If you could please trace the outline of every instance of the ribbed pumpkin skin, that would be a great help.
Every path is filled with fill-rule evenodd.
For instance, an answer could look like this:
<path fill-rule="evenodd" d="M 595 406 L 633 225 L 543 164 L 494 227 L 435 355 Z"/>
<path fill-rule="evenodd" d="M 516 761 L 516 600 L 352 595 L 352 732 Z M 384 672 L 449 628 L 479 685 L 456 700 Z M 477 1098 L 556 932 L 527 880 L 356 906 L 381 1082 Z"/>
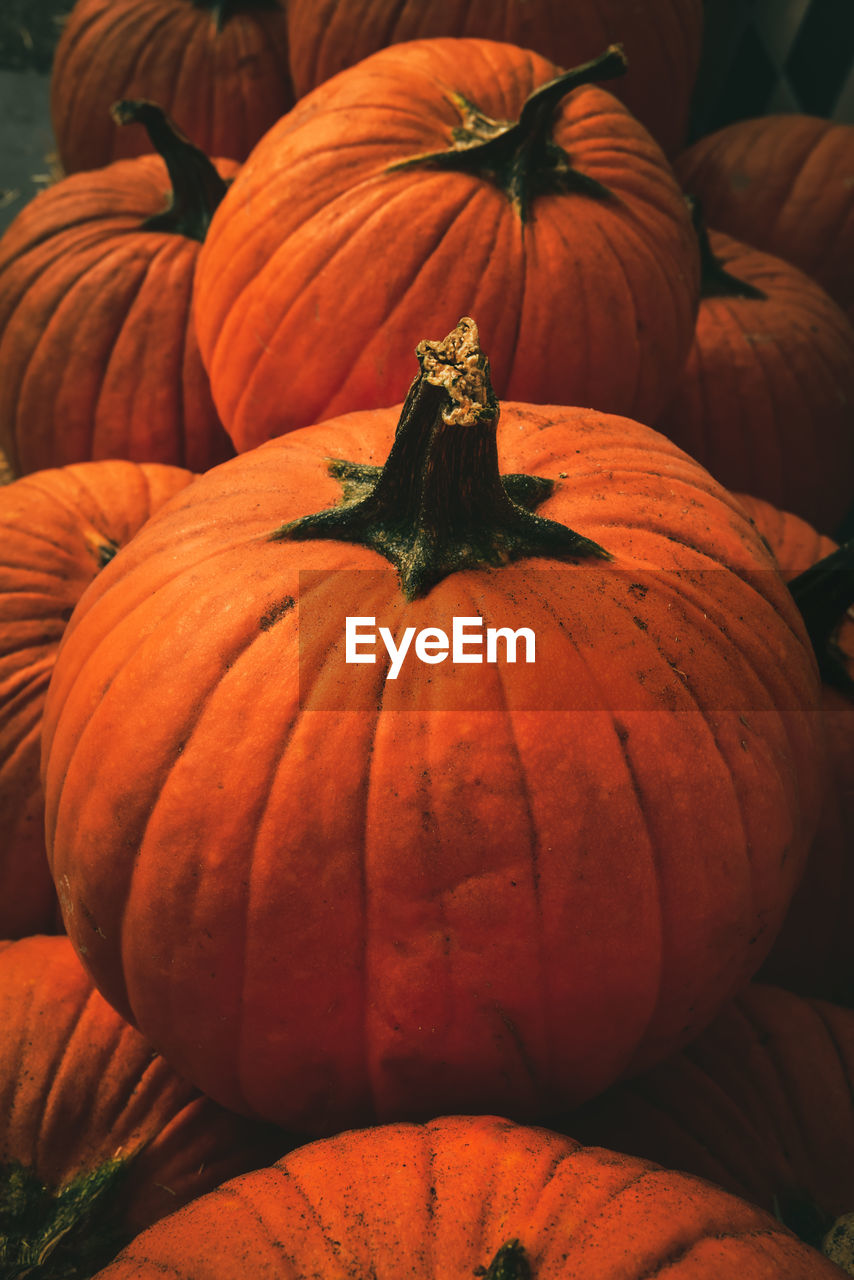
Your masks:
<path fill-rule="evenodd" d="M 210 5 L 184 0 L 78 0 L 65 24 L 56 51 L 51 78 L 51 116 L 60 160 L 66 173 L 99 168 L 116 160 L 147 154 L 148 148 L 143 133 L 118 127 L 109 116 L 110 107 L 117 100 L 143 98 L 157 102 L 205 153 L 242 161 L 261 136 L 294 102 L 289 80 L 285 18 L 279 4 L 245 3 L 228 16 L 219 30 Z"/>
<path fill-rule="evenodd" d="M 423 1125 L 399 1125 L 348 1133 L 298 1149 L 269 1169 L 249 1174 L 204 1197 L 136 1239 L 100 1276 L 110 1280 L 144 1280 L 165 1274 L 180 1280 L 241 1280 L 249 1274 L 269 1280 L 307 1275 L 339 1280 L 355 1277 L 467 1280 L 486 1271 L 501 1246 L 518 1239 L 530 1263 L 530 1272 L 495 1272 L 504 1275 L 530 1274 L 536 1280 L 654 1280 L 700 1280 L 737 1275 L 747 1280 L 830 1280 L 843 1274 L 780 1227 L 771 1217 L 707 1184 L 610 1151 L 582 1147 L 570 1138 L 488 1117 L 448 1117 Z"/>
<path fill-rule="evenodd" d="M 662 153 L 642 127 L 606 91 L 586 85 L 568 96 L 557 111 L 553 136 L 579 170 L 609 186 L 617 200 L 569 194 L 539 196 L 524 224 L 503 191 L 484 177 L 420 167 L 389 172 L 389 166 L 422 154 L 448 150 L 461 117 L 448 95 L 457 91 L 492 118 L 515 121 L 530 91 L 557 75 L 557 68 L 534 53 L 486 41 L 430 40 L 385 49 L 316 89 L 264 137 L 218 209 L 200 258 L 194 307 L 199 341 L 220 415 L 239 452 L 292 429 L 352 410 L 385 406 L 402 400 L 412 377 L 412 350 L 425 332 L 447 332 L 461 315 L 474 315 L 490 357 L 496 393 L 503 398 L 540 403 L 582 404 L 647 420 L 661 409 L 690 346 L 698 288 L 698 262 L 686 208 Z"/>
<path fill-rule="evenodd" d="M 68 929 L 106 997 L 132 1019 L 182 1073 L 220 1102 L 316 1134 L 364 1121 L 488 1107 L 528 1117 L 592 1094 L 625 1071 L 658 1059 L 702 1027 L 762 961 L 798 875 L 819 802 L 821 755 L 817 677 L 796 610 L 759 539 L 730 497 L 676 447 L 641 425 L 583 410 L 504 404 L 499 429 L 501 471 L 567 477 L 537 512 L 596 540 L 615 556 L 613 564 L 570 566 L 552 559 L 519 560 L 514 570 L 564 569 L 539 590 L 533 578 L 524 615 L 544 645 L 533 691 L 586 709 L 505 711 L 505 698 L 531 668 L 472 666 L 463 687 L 475 711 L 453 710 L 437 677 L 385 685 L 383 660 L 371 672 L 374 706 L 409 688 L 429 710 L 311 710 L 324 688 L 323 665 L 302 671 L 307 709 L 299 710 L 297 659 L 299 569 L 390 569 L 375 551 L 333 542 L 269 542 L 279 523 L 339 502 L 324 459 L 384 462 L 398 411 L 353 414 L 274 441 L 203 476 L 105 569 L 75 613 L 51 685 L 44 726 L 48 845 Z M 479 610 L 506 623 L 513 596 L 500 571 L 454 573 L 395 618 L 420 627 L 471 609 L 472 590 L 488 592 Z M 393 571 L 354 610 L 383 617 L 399 598 Z M 670 569 L 701 570 L 684 602 Z M 327 655 L 343 636 L 318 631 L 318 652 Z M 553 692 L 554 661 L 563 661 L 566 685 Z"/>
<path fill-rule="evenodd" d="M 812 1203 L 830 1221 L 852 1210 L 854 1203 L 854 1114 L 850 1105 L 854 1079 L 854 1013 L 822 1001 L 807 1000 L 773 987 L 753 983 L 687 1049 L 645 1075 L 611 1089 L 568 1118 L 569 1131 L 584 1141 L 602 1144 L 709 1179 L 773 1212 L 775 1197 L 784 1216 L 796 1201 Z"/>
<path fill-rule="evenodd" d="M 801 880 L 779 934 L 762 971 L 762 977 L 805 995 L 816 996 L 854 1006 L 854 931 L 851 926 L 854 889 L 854 706 L 846 694 L 825 683 L 821 690 L 828 745 L 828 784 L 820 823 Z M 739 500 L 769 544 L 787 580 L 832 552 L 837 545 L 830 539 L 819 535 L 805 521 L 741 494 Z M 854 669 L 854 620 L 846 619 L 837 633 L 837 641 L 848 662 L 850 674 Z"/>
<path fill-rule="evenodd" d="M 205 470 L 233 453 L 214 408 L 191 320 L 190 303 L 199 242 L 181 234 L 141 230 L 141 222 L 165 209 L 170 185 L 162 159 L 150 155 L 120 162 L 96 174 L 76 174 L 41 193 L 21 211 L 0 241 L 0 441 L 18 474 L 95 459 L 122 458 Z M 230 161 L 218 162 L 222 177 L 232 176 L 238 167 Z"/>
<path fill-rule="evenodd" d="M 675 394 L 654 425 L 710 470 L 727 488 L 748 492 L 805 518 L 826 531 L 834 528 L 854 500 L 854 327 L 828 294 L 795 267 L 712 230 L 709 235 L 712 252 L 729 274 L 764 291 L 766 298 L 703 297 L 700 306 L 694 343 Z"/>
<path fill-rule="evenodd" d="M 415 6 L 354 0 L 288 0 L 288 25 L 293 81 L 300 97 L 333 75 L 383 47 L 408 40 L 447 36 L 499 40 L 534 50 L 565 68 L 596 58 L 608 44 L 623 43 L 630 66 L 626 76 L 613 84 L 613 91 L 671 156 L 685 141 L 691 95 L 699 61 L 703 22 L 702 4 L 697 0 L 656 0 L 641 5 L 634 0 L 512 0 L 498 6 L 490 0 L 424 0 Z"/>
<path fill-rule="evenodd" d="M 225 1180 L 268 1161 L 289 1146 L 287 1138 L 223 1110 L 179 1078 L 150 1045 L 98 995 L 67 938 L 30 937 L 16 942 L 0 942 L 0 1115 L 0 1163 L 16 1161 L 36 1171 L 49 1186 L 58 1187 L 116 1157 L 136 1152 L 114 1211 L 130 1233 L 136 1232 Z"/>
<path fill-rule="evenodd" d="M 124 545 L 162 504 L 194 479 L 191 473 L 180 468 L 107 460 L 37 473 L 0 488 L 0 832 L 0 937 L 8 939 L 55 930 L 60 923 L 56 894 L 45 857 L 44 802 L 39 773 L 41 714 L 59 643 L 75 605 L 115 545 Z"/>
<path fill-rule="evenodd" d="M 686 190 L 700 198 L 709 225 L 789 261 L 817 280 L 854 320 L 854 126 L 800 114 L 784 114 L 736 122 L 694 143 L 675 162 L 676 173 Z"/>

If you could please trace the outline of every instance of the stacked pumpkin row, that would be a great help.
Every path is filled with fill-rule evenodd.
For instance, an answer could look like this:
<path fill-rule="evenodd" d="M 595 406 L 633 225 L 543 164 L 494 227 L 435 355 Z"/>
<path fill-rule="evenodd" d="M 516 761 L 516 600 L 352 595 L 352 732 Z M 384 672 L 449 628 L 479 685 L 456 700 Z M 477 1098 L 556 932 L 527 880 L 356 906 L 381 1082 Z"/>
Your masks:
<path fill-rule="evenodd" d="M 205 117 L 198 23 L 218 50 L 239 32 L 244 62 L 283 59 L 300 94 L 357 4 L 331 6 L 308 54 L 315 4 L 259 14 L 254 61 L 238 7 L 82 2 L 63 35 L 55 70 L 58 135 L 66 166 L 97 163 L 145 129 L 159 152 L 67 178 L 23 212 L 0 243 L 0 438 L 20 475 L 1 495 L 9 547 L 0 656 L 0 812 L 12 837 L 4 863 L 8 986 L 29 992 L 4 1087 L 12 1092 L 7 1203 L 18 1219 L 22 1267 L 49 1256 L 88 1275 L 121 1244 L 68 1217 L 99 1202 L 131 1233 L 166 1212 L 157 1183 L 185 1199 L 314 1135 L 397 1121 L 307 1147 L 143 1234 L 108 1275 L 382 1274 L 383 1267 L 447 1275 L 681 1275 L 832 1276 L 839 1271 L 760 1211 L 684 1176 L 502 1120 L 424 1118 L 494 1111 L 698 1172 L 784 1215 L 814 1245 L 850 1204 L 852 1026 L 845 1010 L 747 984 L 780 935 L 765 972 L 812 996 L 851 999 L 851 930 L 820 915 L 829 895 L 849 906 L 850 705 L 824 710 L 820 675 L 846 682 L 836 629 L 849 603 L 847 556 L 784 586 L 833 547 L 764 496 L 834 531 L 854 500 L 854 331 L 839 305 L 798 269 L 693 223 L 675 172 L 639 120 L 595 82 L 625 73 L 626 99 L 656 130 L 656 53 L 687 43 L 667 147 L 677 150 L 699 51 L 699 5 L 662 6 L 652 45 L 590 8 L 588 31 L 562 20 L 519 42 L 559 52 L 568 72 L 527 48 L 459 35 L 383 48 L 287 106 L 273 93 L 245 90 L 260 141 L 227 142 L 237 100 Z M 695 1061 L 740 1050 L 743 1022 L 768 1021 L 795 1078 L 808 1032 L 841 1104 L 822 1148 L 824 1181 L 801 1159 L 788 1168 L 766 1125 L 736 1115 L 749 1081 L 710 1076 L 732 1096 L 728 1133 L 751 1132 L 754 1160 L 697 1163 L 688 1142 L 653 1145 L 632 1095 L 662 1088 L 702 1115 Z M 346 669 L 343 618 L 376 614 L 395 637 L 473 612 L 491 624 L 536 630 L 539 665 L 404 667 L 393 685 L 382 662 Z M 107 83 L 116 130 L 100 104 L 94 127 L 75 58 L 97 75 L 127 74 L 102 33 L 118 12 L 148 40 L 132 81 Z M 89 1062 L 105 1063 L 84 1153 L 55 1150 L 48 1125 L 85 1099 Z M 184 52 L 150 81 L 157 41 L 174 18 Z M 66 1184 L 56 1216 L 32 1228 L 42 1178 Z M 204 1260 L 211 1212 L 230 1256 Z M 59 926 L 61 919 L 99 994 L 63 939 L 26 939 Z M 36 1033 L 59 987 L 66 1015 Z M 780 930 L 812 844 L 795 913 Z M 379 1212 L 366 1242 L 352 1225 Z M 190 140 L 144 95 L 167 104 Z M 235 158 L 209 162 L 200 142 Z M 50 1061 L 37 1083 L 38 1041 Z M 64 1036 L 85 1047 L 79 1068 Z M 841 779 L 828 789 L 826 752 Z"/>

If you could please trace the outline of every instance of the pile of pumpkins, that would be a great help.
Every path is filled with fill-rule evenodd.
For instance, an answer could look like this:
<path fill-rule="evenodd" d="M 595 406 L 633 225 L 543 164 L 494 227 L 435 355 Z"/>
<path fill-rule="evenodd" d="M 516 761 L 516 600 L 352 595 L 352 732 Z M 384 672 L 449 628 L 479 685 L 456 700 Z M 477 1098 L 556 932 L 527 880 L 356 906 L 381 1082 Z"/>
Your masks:
<path fill-rule="evenodd" d="M 385 1278 L 826 1280 L 854 1272 L 854 622 L 854 252 L 854 127 L 793 115 L 741 122 L 684 147 L 702 41 L 702 0 L 529 0 L 482 6 L 470 0 L 77 0 L 55 53 L 51 106 L 64 177 L 22 210 L 0 241 L 0 445 L 12 470 L 0 499 L 0 1264 L 3 1277 Z M 436 646 L 457 621 L 536 636 L 536 660 L 483 661 Z M 350 660 L 347 619 L 384 628 L 387 646 Z"/>

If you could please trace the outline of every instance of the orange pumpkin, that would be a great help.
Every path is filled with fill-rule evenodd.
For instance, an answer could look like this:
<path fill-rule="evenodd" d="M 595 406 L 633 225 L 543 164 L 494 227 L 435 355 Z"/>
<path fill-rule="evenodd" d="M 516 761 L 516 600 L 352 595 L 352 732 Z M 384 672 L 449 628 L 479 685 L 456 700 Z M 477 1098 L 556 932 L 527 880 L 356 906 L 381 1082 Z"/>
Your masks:
<path fill-rule="evenodd" d="M 424 331 L 447 332 L 462 314 L 475 314 L 495 368 L 498 395 L 527 402 L 587 405 L 649 421 L 670 394 L 691 343 L 698 292 L 698 254 L 685 205 L 662 151 L 620 103 L 589 80 L 617 75 L 625 63 L 617 49 L 565 76 L 538 54 L 489 41 L 437 39 L 386 48 L 320 86 L 268 133 L 222 202 L 200 257 L 194 308 L 201 349 L 219 411 L 238 451 L 335 414 L 400 402 L 411 380 L 411 353 Z"/>
<path fill-rule="evenodd" d="M 695 142 L 675 161 L 676 172 L 685 189 L 700 198 L 711 226 L 794 264 L 821 284 L 854 321 L 854 137 L 854 125 L 791 112 L 738 121 Z"/>
<path fill-rule="evenodd" d="M 693 346 L 673 396 L 654 424 L 707 468 L 728 488 L 753 494 L 810 520 L 826 532 L 832 531 L 854 501 L 854 327 L 827 293 L 795 267 L 717 232 L 700 229 L 703 269 L 700 306 Z"/>
<path fill-rule="evenodd" d="M 123 103 L 116 113 L 129 122 L 143 119 L 162 155 L 118 162 L 102 171 L 71 176 L 42 192 L 21 211 L 0 240 L 0 442 L 17 474 L 94 459 L 120 458 L 206 469 L 233 453 L 213 405 L 190 314 L 191 291 L 198 252 L 212 212 L 237 164 L 228 160 L 214 164 L 171 129 L 159 109 L 149 103 Z"/>
<path fill-rule="evenodd" d="M 839 1280 L 843 1273 L 760 1210 L 704 1182 L 539 1129 L 523 1128 L 489 1116 L 443 1118 L 424 1125 L 403 1124 L 345 1134 L 300 1148 L 274 1165 L 228 1183 L 140 1235 L 101 1276 L 99 1280 L 149 1280 L 173 1274 L 189 1280 L 243 1280 L 247 1275 L 349 1277 L 471 1280 L 472 1275 L 492 1280 L 642 1280 L 661 1275 L 670 1280 L 701 1280 L 737 1276 L 744 1280 Z"/>
<path fill-rule="evenodd" d="M 647 0 L 643 7 L 631 0 L 513 0 L 500 6 L 461 0 L 422 0 L 416 5 L 368 2 L 364 0 L 289 0 L 287 11 L 292 73 L 298 97 L 386 45 L 417 39 L 446 36 L 499 40 L 537 51 L 563 68 L 594 58 L 606 46 L 617 41 L 624 46 L 628 60 L 627 76 L 614 86 L 614 92 L 670 155 L 683 145 L 687 130 L 690 101 L 700 56 L 703 16 L 701 0 Z"/>
<path fill-rule="evenodd" d="M 37 473 L 0 488 L 0 832 L 0 938 L 16 938 L 61 927 L 55 890 L 46 860 L 44 837 L 44 803 L 39 774 L 41 714 L 61 637 L 78 599 L 107 562 L 169 498 L 192 481 L 192 474 L 181 468 L 107 460 Z"/>
<path fill-rule="evenodd" d="M 95 168 L 146 153 L 145 143 L 138 134 L 117 128 L 108 111 L 120 99 L 154 99 L 173 117 L 193 143 L 208 154 L 243 161 L 260 137 L 292 104 L 285 15 L 278 0 L 77 0 L 65 22 L 54 57 L 51 80 L 51 115 L 60 160 L 66 174 Z"/>
<path fill-rule="evenodd" d="M 609 1090 L 564 1120 L 570 1132 L 583 1141 L 604 1145 L 710 1180 L 776 1214 L 805 1241 L 817 1248 L 833 1229 L 834 1221 L 851 1214 L 854 1203 L 854 1113 L 850 1104 L 854 1082 L 854 1013 L 821 1001 L 806 1000 L 776 988 L 757 984 L 749 986 L 690 1047 L 650 1072 Z"/>
<path fill-rule="evenodd" d="M 183 1081 L 97 994 L 66 938 L 31 937 L 17 942 L 0 942 L 0 1201 L 3 1209 L 3 1261 L 9 1274 L 78 1275 L 103 1265 L 134 1235 L 187 1201 L 289 1149 L 286 1136 L 226 1112 Z M 20 1238 L 25 1247 L 19 1258 L 14 1251 Z"/>
<path fill-rule="evenodd" d="M 350 415 L 271 442 L 204 475 L 113 559 L 78 606 L 53 676 L 44 723 L 48 848 L 67 926 L 103 993 L 190 1079 L 217 1100 L 304 1132 L 324 1132 L 364 1120 L 487 1107 L 529 1116 L 589 1095 L 691 1038 L 757 967 L 780 923 L 818 813 L 822 755 L 816 666 L 795 607 L 765 548 L 733 498 L 675 446 L 642 425 L 583 409 L 505 404 L 496 446 L 496 408 L 473 322 L 464 320 L 445 342 L 420 345 L 422 368 L 396 426 L 397 409 Z M 388 662 L 344 663 L 345 615 L 374 615 L 395 637 L 475 613 L 497 628 L 532 627 L 538 644 L 535 662 L 410 664 L 391 680 Z"/>
<path fill-rule="evenodd" d="M 816 996 L 854 1006 L 854 932 L 850 926 L 854 901 L 854 860 L 851 841 L 854 836 L 854 710 L 850 681 L 854 671 L 854 620 L 844 615 L 851 596 L 851 569 L 843 577 L 841 603 L 830 608 L 831 651 L 820 655 L 827 667 L 821 695 L 828 743 L 828 783 L 821 821 L 810 851 L 805 870 L 784 923 L 763 970 L 763 977 L 802 994 Z M 809 524 L 760 500 L 742 495 L 738 498 L 775 555 L 784 577 L 791 581 L 835 551 L 836 543 L 818 534 Z M 820 625 L 825 611 L 821 602 L 833 600 L 828 589 L 823 589 L 810 600 Z"/>

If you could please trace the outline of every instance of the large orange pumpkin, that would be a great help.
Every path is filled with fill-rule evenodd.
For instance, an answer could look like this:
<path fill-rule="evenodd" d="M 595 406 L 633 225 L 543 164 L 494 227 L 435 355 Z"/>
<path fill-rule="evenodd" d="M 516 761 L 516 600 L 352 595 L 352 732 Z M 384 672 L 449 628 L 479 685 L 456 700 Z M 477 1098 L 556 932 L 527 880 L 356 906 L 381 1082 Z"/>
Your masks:
<path fill-rule="evenodd" d="M 473 37 L 504 41 L 535 50 L 560 66 L 569 67 L 595 57 L 608 44 L 618 42 L 624 46 L 629 63 L 626 78 L 614 85 L 614 92 L 671 155 L 684 143 L 692 90 L 700 56 L 703 16 L 700 0 L 614 0 L 510 0 L 502 5 L 466 0 L 421 0 L 414 6 L 363 0 L 289 0 L 287 11 L 292 73 L 297 96 L 301 96 L 339 71 L 392 43 L 440 36 Z"/>
<path fill-rule="evenodd" d="M 127 121 L 144 120 L 160 153 L 117 163 L 100 172 L 73 175 L 41 193 L 20 212 L 0 241 L 0 443 L 18 474 L 94 459 L 120 458 L 206 469 L 233 453 L 213 405 L 190 314 L 191 291 L 198 252 L 212 212 L 238 166 L 229 160 L 214 164 L 171 129 L 159 109 L 149 103 L 124 103 L 116 113 Z"/>
<path fill-rule="evenodd" d="M 612 1088 L 565 1120 L 569 1132 L 586 1142 L 600 1144 L 706 1178 L 780 1216 L 801 1237 L 816 1247 L 833 1231 L 833 1222 L 854 1212 L 854 1112 L 850 1103 L 854 1084 L 854 1013 L 821 1001 L 806 1000 L 774 987 L 753 984 L 686 1050 L 646 1074 Z"/>
<path fill-rule="evenodd" d="M 117 555 L 80 602 L 56 665 L 43 724 L 48 846 L 68 930 L 103 992 L 189 1079 L 218 1100 L 306 1132 L 442 1110 L 495 1108 L 525 1115 L 592 1094 L 619 1075 L 657 1059 L 698 1031 L 758 965 L 783 917 L 817 813 L 822 758 L 816 666 L 797 612 L 768 552 L 734 500 L 677 447 L 638 423 L 585 410 L 505 404 L 496 455 L 496 408 L 471 320 L 440 342 L 420 345 L 422 366 L 394 435 L 398 410 L 350 415 L 271 442 L 204 475 Z M 535 662 L 409 664 L 392 680 L 387 662 L 344 663 L 345 616 L 374 616 L 394 637 L 475 614 L 496 628 L 534 628 Z"/>
<path fill-rule="evenodd" d="M 444 1118 L 425 1125 L 402 1124 L 346 1134 L 300 1148 L 271 1167 L 231 1181 L 139 1236 L 101 1276 L 105 1280 L 152 1280 L 170 1274 L 186 1280 L 244 1280 L 249 1275 L 273 1278 L 320 1276 L 332 1280 L 368 1276 L 381 1280 L 470 1280 L 474 1275 L 490 1280 L 646 1280 L 660 1276 L 675 1280 L 841 1280 L 842 1272 L 760 1210 L 702 1181 L 539 1129 L 523 1128 L 490 1116 Z"/>
<path fill-rule="evenodd" d="M 77 0 L 63 27 L 54 58 L 51 81 L 51 114 L 60 161 L 66 173 L 99 168 L 116 160 L 146 153 L 140 134 L 117 128 L 108 111 L 118 99 L 153 99 L 163 106 L 196 145 L 208 154 L 242 161 L 266 130 L 292 105 L 285 14 L 279 0 Z"/>
<path fill-rule="evenodd" d="M 266 135 L 219 207 L 200 257 L 195 309 L 200 345 L 220 415 L 239 451 L 327 416 L 400 402 L 411 380 L 411 351 L 425 331 L 447 332 L 462 314 L 476 315 L 495 368 L 498 395 L 529 402 L 581 404 L 650 421 L 670 395 L 692 339 L 698 291 L 698 253 L 682 196 L 660 149 L 614 97 L 587 81 L 617 74 L 624 63 L 617 49 L 562 79 L 554 65 L 532 52 L 488 41 L 437 39 L 386 48 L 320 86 Z"/>
<path fill-rule="evenodd" d="M 854 125 L 791 112 L 738 121 L 695 142 L 675 162 L 677 174 L 687 190 L 701 199 L 711 226 L 796 265 L 819 282 L 854 321 Z"/>
<path fill-rule="evenodd" d="M 156 510 L 194 478 L 186 469 L 116 460 L 104 460 L 34 474 L 0 488 L 0 833 L 0 938 L 18 938 L 32 933 L 56 931 L 59 921 L 58 905 L 45 854 L 43 797 L 39 774 L 41 714 L 59 642 L 78 599 L 100 570 Z"/>
<path fill-rule="evenodd" d="M 270 1161 L 292 1146 L 284 1135 L 226 1112 L 183 1081 L 95 991 L 67 938 L 32 937 L 16 942 L 0 942 L 0 1192 L 4 1275 L 89 1275 L 143 1228 L 228 1178 Z"/>
<path fill-rule="evenodd" d="M 700 306 L 693 346 L 673 396 L 654 425 L 709 469 L 726 487 L 750 493 L 809 519 L 826 532 L 832 531 L 854 501 L 854 326 L 824 290 L 795 267 L 718 232 L 700 229 L 703 269 Z"/>

